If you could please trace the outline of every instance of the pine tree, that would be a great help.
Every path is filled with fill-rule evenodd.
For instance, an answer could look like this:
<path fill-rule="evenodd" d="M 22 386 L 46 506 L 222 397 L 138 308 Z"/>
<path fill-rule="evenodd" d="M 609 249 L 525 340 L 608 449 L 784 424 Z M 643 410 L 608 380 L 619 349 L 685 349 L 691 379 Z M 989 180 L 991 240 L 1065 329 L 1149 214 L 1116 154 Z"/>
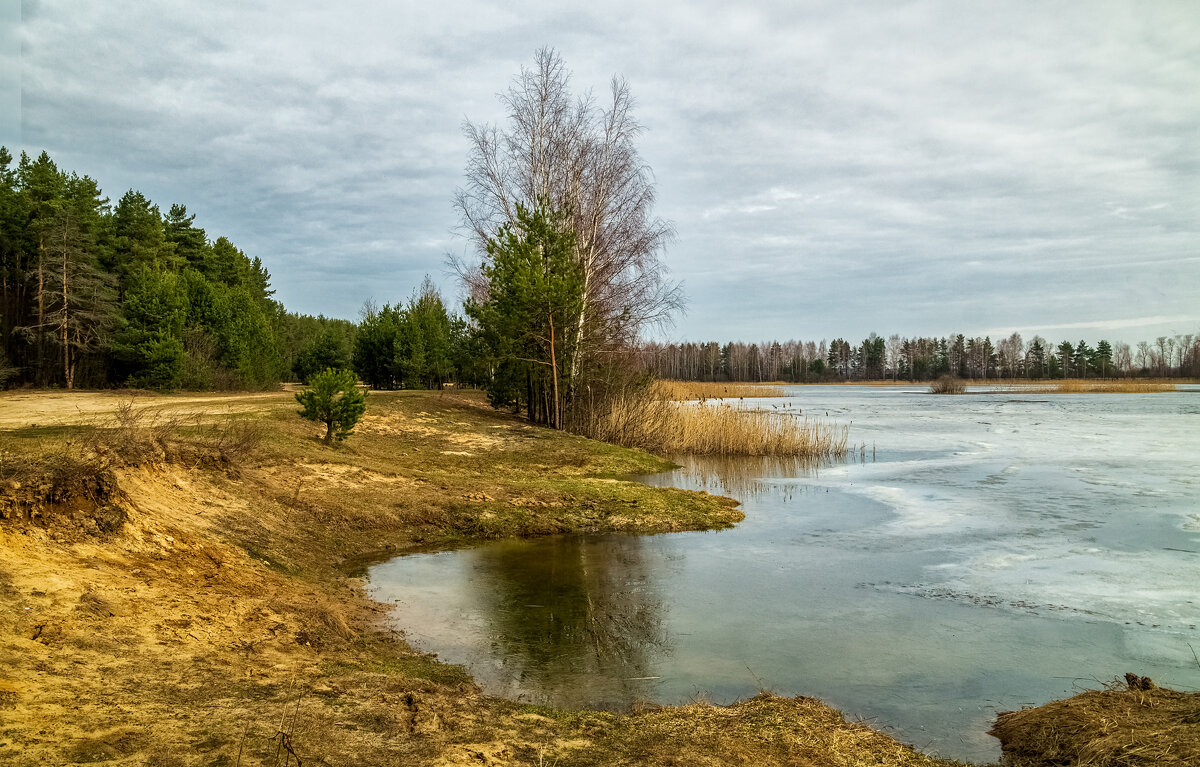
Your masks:
<path fill-rule="evenodd" d="M 1092 360 L 1093 350 L 1088 346 L 1084 340 L 1081 340 L 1075 348 L 1073 358 L 1074 374 L 1081 378 L 1086 378 L 1093 367 Z"/>
<path fill-rule="evenodd" d="M 1102 339 L 1098 343 L 1093 355 L 1093 365 L 1102 377 L 1109 377 L 1113 356 L 1113 350 L 1111 344 L 1106 340 Z"/>
<path fill-rule="evenodd" d="M 1073 345 L 1068 341 L 1063 341 L 1057 346 L 1059 367 L 1061 377 L 1066 378 L 1070 377 L 1074 372 L 1074 361 L 1075 351 Z"/>
<path fill-rule="evenodd" d="M 295 394 L 296 399 L 302 408 L 298 413 L 303 418 L 326 424 L 325 443 L 330 445 L 335 438 L 339 441 L 344 440 L 351 432 L 366 409 L 365 394 L 358 388 L 356 375 L 350 370 L 328 369 L 313 376 L 309 388 Z"/>
<path fill-rule="evenodd" d="M 488 393 L 495 405 L 524 401 L 531 420 L 561 429 L 564 404 L 564 361 L 571 359 L 573 333 L 583 301 L 583 275 L 573 258 L 574 236 L 559 214 L 538 207 L 531 210 L 519 205 L 515 224 L 502 227 L 498 235 L 488 243 L 489 260 L 482 268 L 488 283 L 487 301 L 467 301 L 466 312 L 477 322 L 501 366 Z M 520 390 L 524 378 L 524 397 Z"/>
<path fill-rule="evenodd" d="M 187 266 L 204 274 L 211 254 L 204 230 L 194 226 L 195 215 L 188 215 L 186 206 L 179 204 L 173 204 L 163 222 L 164 239 L 173 249 L 174 256 Z"/>
<path fill-rule="evenodd" d="M 17 175 L 25 210 L 28 216 L 27 228 L 33 239 L 36 256 L 34 299 L 36 303 L 35 321 L 21 328 L 21 335 L 34 346 L 36 363 L 33 380 L 42 384 L 47 383 L 49 373 L 46 362 L 46 333 L 49 326 L 46 320 L 48 308 L 48 266 L 47 243 L 63 191 L 64 177 L 44 150 L 35 161 L 30 161 L 26 154 L 22 153 Z"/>
<path fill-rule="evenodd" d="M 47 258 L 49 297 L 45 329 L 54 331 L 61 358 L 63 382 L 67 389 L 75 388 L 77 368 L 82 357 L 107 345 L 118 318 L 114 278 L 99 267 L 96 248 L 96 232 L 108 201 L 102 197 L 94 180 L 72 174 L 64 184 L 64 197 L 58 205 L 48 239 Z"/>

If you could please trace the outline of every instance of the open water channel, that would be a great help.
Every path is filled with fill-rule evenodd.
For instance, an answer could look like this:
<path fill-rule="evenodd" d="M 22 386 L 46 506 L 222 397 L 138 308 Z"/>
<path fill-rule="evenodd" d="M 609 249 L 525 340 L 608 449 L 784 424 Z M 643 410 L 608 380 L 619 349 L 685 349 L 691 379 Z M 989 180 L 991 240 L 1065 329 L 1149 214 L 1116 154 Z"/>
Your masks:
<path fill-rule="evenodd" d="M 393 621 L 413 644 L 468 667 L 488 692 L 555 706 L 622 709 L 639 699 L 671 704 L 702 698 L 723 704 L 764 690 L 821 699 L 929 753 L 981 762 L 998 759 L 998 743 L 986 735 L 995 713 L 1064 697 L 1132 672 L 1187 691 L 1200 685 L 1200 393 L 1040 395 L 977 390 L 962 396 L 932 396 L 922 387 L 791 387 L 788 397 L 744 403 L 795 418 L 800 413 L 849 425 L 851 442 L 867 446 L 851 460 L 822 466 L 767 460 L 716 461 L 677 459 L 684 467 L 643 481 L 722 493 L 742 500 L 746 520 L 730 531 L 642 536 L 607 535 L 498 542 L 462 550 L 400 557 L 370 569 L 372 596 L 394 603 Z"/>

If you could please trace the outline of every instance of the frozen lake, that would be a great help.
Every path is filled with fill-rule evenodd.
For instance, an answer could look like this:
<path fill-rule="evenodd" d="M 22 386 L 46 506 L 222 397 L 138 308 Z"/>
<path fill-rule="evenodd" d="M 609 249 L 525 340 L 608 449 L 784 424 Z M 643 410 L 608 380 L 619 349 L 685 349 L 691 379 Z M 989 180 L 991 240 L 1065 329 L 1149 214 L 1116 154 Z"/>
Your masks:
<path fill-rule="evenodd" d="M 558 706 L 623 708 L 639 698 L 671 704 L 700 697 L 723 703 L 767 689 L 781 694 L 815 696 L 930 753 L 977 761 L 997 760 L 998 744 L 985 734 L 995 713 L 1060 698 L 1131 672 L 1183 690 L 1200 689 L 1200 393 L 1048 395 L 977 392 L 962 396 L 931 396 L 924 387 L 793 387 L 786 398 L 746 403 L 778 412 L 811 415 L 850 425 L 850 441 L 867 447 L 848 462 L 813 468 L 789 462 L 680 460 L 684 468 L 645 481 L 719 492 L 742 500 L 747 519 L 734 530 L 639 537 L 616 535 L 499 542 L 465 550 L 401 557 L 370 569 L 373 596 L 395 603 L 394 622 L 415 645 L 467 666 L 489 692 Z"/>

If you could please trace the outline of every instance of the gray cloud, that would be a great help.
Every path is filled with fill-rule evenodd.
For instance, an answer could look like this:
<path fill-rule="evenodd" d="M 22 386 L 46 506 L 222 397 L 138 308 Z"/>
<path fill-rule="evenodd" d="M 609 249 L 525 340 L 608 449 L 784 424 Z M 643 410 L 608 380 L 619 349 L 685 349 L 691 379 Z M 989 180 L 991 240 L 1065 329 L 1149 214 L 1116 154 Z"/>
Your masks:
<path fill-rule="evenodd" d="M 630 79 L 646 129 L 641 147 L 659 182 L 660 211 L 680 232 L 666 259 L 691 294 L 691 308 L 673 332 L 687 338 L 860 337 L 869 333 L 988 332 L 1006 327 L 1134 338 L 1200 330 L 1200 100 L 1200 13 L 1193 2 L 964 5 L 955 2 L 871 3 L 596 3 L 546 10 L 535 3 L 497 4 L 453 1 L 434 5 L 268 3 L 249 7 L 186 3 L 25 3 L 20 35 L 21 135 L 0 121 L 3 143 L 32 151 L 49 150 L 62 165 L 96 177 L 114 199 L 132 186 L 164 205 L 184 201 L 211 234 L 224 234 L 269 266 L 280 298 L 293 310 L 353 317 L 363 299 L 397 300 L 430 271 L 452 295 L 457 287 L 442 271 L 445 253 L 466 253 L 450 201 L 467 156 L 461 122 L 503 119 L 495 96 L 541 44 L 557 46 L 575 74 L 575 87 L 603 92 L 613 73 Z"/>

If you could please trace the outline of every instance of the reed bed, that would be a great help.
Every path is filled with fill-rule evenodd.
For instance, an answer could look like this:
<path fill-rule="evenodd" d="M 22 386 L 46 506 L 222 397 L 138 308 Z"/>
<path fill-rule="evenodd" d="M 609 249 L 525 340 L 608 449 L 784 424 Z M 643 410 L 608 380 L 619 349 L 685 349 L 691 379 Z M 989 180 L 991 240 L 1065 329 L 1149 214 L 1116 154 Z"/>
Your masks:
<path fill-rule="evenodd" d="M 684 401 L 729 398 L 769 398 L 787 396 L 782 386 L 770 384 L 706 382 L 695 382 L 671 380 L 661 380 L 654 383 L 654 394 L 657 398 L 665 400 Z"/>
<path fill-rule="evenodd" d="M 615 401 L 610 411 L 592 425 L 594 438 L 663 455 L 783 456 L 819 459 L 844 457 L 848 451 L 848 430 L 846 426 L 835 425 L 796 415 L 746 409 L 728 404 L 682 403 L 642 396 L 632 396 Z"/>
<path fill-rule="evenodd" d="M 1058 393 L 1155 393 L 1174 392 L 1178 390 L 1174 383 L 1119 380 L 1092 380 L 1069 379 L 1060 381 L 1021 387 L 1019 391 L 1051 394 Z"/>

